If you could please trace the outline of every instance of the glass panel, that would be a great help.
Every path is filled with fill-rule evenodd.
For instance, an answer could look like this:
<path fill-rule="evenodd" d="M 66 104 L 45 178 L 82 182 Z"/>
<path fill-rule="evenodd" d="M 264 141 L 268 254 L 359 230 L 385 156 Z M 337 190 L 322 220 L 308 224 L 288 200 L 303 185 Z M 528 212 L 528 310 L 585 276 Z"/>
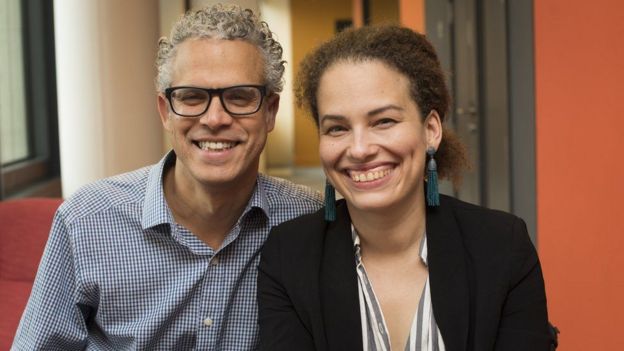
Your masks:
<path fill-rule="evenodd" d="M 0 51 L 0 163 L 5 164 L 29 157 L 25 94 L 24 64 L 22 35 L 23 31 L 21 17 L 21 7 L 20 0 L 5 0 L 0 2 L 0 48 L 6 48 Z"/>

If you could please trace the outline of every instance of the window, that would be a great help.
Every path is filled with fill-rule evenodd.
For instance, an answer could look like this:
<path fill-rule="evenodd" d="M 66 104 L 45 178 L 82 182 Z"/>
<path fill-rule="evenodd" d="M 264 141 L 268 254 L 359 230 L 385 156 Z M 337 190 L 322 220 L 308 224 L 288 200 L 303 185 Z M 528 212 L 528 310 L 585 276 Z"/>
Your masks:
<path fill-rule="evenodd" d="M 61 196 L 58 142 L 54 42 L 53 3 L 47 0 L 5 0 L 0 3 L 0 62 L 0 199 L 30 196 Z"/>

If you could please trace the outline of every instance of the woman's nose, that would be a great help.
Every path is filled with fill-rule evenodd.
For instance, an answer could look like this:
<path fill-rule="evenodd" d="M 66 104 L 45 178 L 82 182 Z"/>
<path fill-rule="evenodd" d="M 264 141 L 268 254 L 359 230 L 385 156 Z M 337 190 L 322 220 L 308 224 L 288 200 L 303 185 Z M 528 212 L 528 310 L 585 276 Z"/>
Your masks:
<path fill-rule="evenodd" d="M 352 160 L 361 162 L 366 161 L 375 155 L 378 151 L 378 147 L 373 138 L 365 132 L 359 131 L 354 131 L 352 135 L 351 142 L 347 154 Z"/>

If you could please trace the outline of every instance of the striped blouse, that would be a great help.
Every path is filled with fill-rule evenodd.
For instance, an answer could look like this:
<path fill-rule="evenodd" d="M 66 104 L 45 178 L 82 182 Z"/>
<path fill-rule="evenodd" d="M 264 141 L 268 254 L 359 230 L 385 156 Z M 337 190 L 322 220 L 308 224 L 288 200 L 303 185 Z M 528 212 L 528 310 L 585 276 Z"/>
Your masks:
<path fill-rule="evenodd" d="M 363 346 L 363 351 L 390 351 L 391 347 L 387 327 L 380 306 L 366 272 L 361 257 L 359 236 L 352 225 L 352 238 L 353 238 L 358 279 L 359 300 L 361 315 Z M 433 314 L 429 282 L 428 276 L 411 326 L 410 333 L 404 351 L 445 351 L 444 343 Z M 419 253 L 423 262 L 427 267 L 427 255 L 426 234 L 421 241 Z"/>

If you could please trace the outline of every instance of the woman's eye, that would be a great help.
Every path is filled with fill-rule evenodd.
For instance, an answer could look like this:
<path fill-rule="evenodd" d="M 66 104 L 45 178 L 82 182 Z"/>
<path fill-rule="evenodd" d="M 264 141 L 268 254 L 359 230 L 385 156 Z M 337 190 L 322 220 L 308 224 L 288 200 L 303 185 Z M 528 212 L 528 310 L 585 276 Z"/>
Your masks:
<path fill-rule="evenodd" d="M 375 125 L 383 127 L 387 127 L 396 124 L 396 121 L 393 119 L 387 118 L 383 118 L 378 120 L 375 122 Z"/>
<path fill-rule="evenodd" d="M 326 128 L 324 133 L 328 135 L 337 135 L 345 131 L 346 131 L 346 129 L 345 127 L 336 125 L 337 126 L 331 126 Z"/>

